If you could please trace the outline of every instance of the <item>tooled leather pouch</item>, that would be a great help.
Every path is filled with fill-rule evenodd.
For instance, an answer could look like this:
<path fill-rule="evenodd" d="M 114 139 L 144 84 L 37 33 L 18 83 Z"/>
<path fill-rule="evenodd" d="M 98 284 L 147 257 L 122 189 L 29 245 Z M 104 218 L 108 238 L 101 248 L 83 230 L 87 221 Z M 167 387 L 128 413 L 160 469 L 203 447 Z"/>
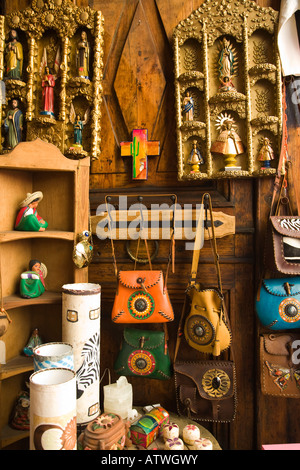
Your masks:
<path fill-rule="evenodd" d="M 135 271 L 120 271 L 118 274 L 118 285 L 111 316 L 113 322 L 118 323 L 160 323 L 169 322 L 174 320 L 174 313 L 164 281 L 163 272 L 159 270 L 146 271 L 133 270 Z"/>
<path fill-rule="evenodd" d="M 174 370 L 177 410 L 179 415 L 184 416 L 196 421 L 225 422 L 230 422 L 234 420 L 236 412 L 237 399 L 236 392 L 236 376 L 235 365 L 233 361 L 211 360 L 190 362 L 177 360 L 174 364 Z"/>
<path fill-rule="evenodd" d="M 272 330 L 288 330 L 300 328 L 300 276 L 293 276 L 295 277 L 268 279 L 263 279 L 258 290 L 255 306 L 257 315 L 262 325 Z"/>
<path fill-rule="evenodd" d="M 275 273 L 280 273 L 286 275 L 300 275 L 300 219 L 299 204 L 296 197 L 294 188 L 297 184 L 294 180 L 292 164 L 289 157 L 286 107 L 285 92 L 285 85 L 283 82 L 283 101 L 284 117 L 283 121 L 281 149 L 277 169 L 275 176 L 274 186 L 271 203 L 269 219 L 267 225 L 265 245 L 265 254 L 264 261 L 265 269 Z"/>
<path fill-rule="evenodd" d="M 290 275 L 300 275 L 300 217 L 289 215 L 275 215 L 270 217 L 267 235 L 268 241 L 266 248 L 266 253 L 265 260 L 267 268 L 274 272 L 277 271 L 283 274 Z"/>
<path fill-rule="evenodd" d="M 174 226 L 170 238 L 169 257 L 165 277 L 162 270 L 152 270 L 152 261 L 149 252 L 147 238 L 142 237 L 143 223 L 142 209 L 141 211 L 141 226 L 140 235 L 137 241 L 137 249 L 135 259 L 134 269 L 126 271 L 118 271 L 114 249 L 113 238 L 111 238 L 112 252 L 117 280 L 117 289 L 111 314 L 111 318 L 114 323 L 124 323 L 128 324 L 147 323 L 166 323 L 174 320 L 174 313 L 167 289 L 168 272 L 171 264 L 174 273 L 174 255 L 175 249 Z M 144 241 L 148 259 L 149 266 L 150 270 L 139 270 L 135 268 L 138 261 L 138 254 L 141 239 Z"/>
<path fill-rule="evenodd" d="M 199 217 L 192 262 L 191 277 L 187 291 L 189 303 L 189 311 L 185 319 L 183 332 L 187 343 L 192 347 L 203 353 L 218 356 L 230 346 L 231 342 L 231 332 L 223 296 L 221 276 L 214 229 L 214 222 L 210 194 L 203 194 L 202 203 L 206 213 L 210 212 L 211 235 L 209 234 L 209 238 L 212 245 L 212 250 L 217 276 L 218 287 L 207 287 L 201 288 L 200 284 L 196 282 L 200 254 L 199 241 L 200 232 L 199 229 L 203 221 L 203 214 Z M 206 218 L 204 226 L 208 232 L 210 227 Z"/>
<path fill-rule="evenodd" d="M 300 335 L 285 333 L 271 333 L 260 335 L 260 366 L 261 388 L 263 394 L 280 397 L 293 398 L 300 398 L 300 360 L 298 351 L 300 347 Z"/>
<path fill-rule="evenodd" d="M 114 369 L 117 374 L 128 376 L 143 377 L 151 379 L 159 379 L 163 380 L 168 379 L 172 376 L 171 364 L 167 342 L 168 336 L 165 324 L 164 331 L 157 331 L 145 330 L 134 328 L 124 328 L 123 335 L 123 339 L 120 350 L 114 365 Z"/>

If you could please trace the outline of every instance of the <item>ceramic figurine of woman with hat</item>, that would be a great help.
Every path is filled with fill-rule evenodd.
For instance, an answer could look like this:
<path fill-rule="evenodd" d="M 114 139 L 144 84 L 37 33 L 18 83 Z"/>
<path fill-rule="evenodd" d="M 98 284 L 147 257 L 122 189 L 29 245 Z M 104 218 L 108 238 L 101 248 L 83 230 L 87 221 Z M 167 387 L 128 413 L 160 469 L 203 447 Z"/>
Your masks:
<path fill-rule="evenodd" d="M 20 283 L 20 294 L 22 298 L 35 298 L 41 296 L 45 291 L 45 279 L 47 276 L 47 269 L 45 265 L 36 259 L 32 259 L 29 263 L 29 270 L 22 273 Z"/>
<path fill-rule="evenodd" d="M 37 191 L 33 193 L 28 193 L 25 199 L 21 202 L 19 206 L 20 209 L 18 213 L 15 224 L 15 230 L 26 231 L 44 231 L 48 227 L 48 223 L 38 215 L 37 211 L 37 207 L 39 203 L 43 198 L 43 194 L 41 191 Z"/>

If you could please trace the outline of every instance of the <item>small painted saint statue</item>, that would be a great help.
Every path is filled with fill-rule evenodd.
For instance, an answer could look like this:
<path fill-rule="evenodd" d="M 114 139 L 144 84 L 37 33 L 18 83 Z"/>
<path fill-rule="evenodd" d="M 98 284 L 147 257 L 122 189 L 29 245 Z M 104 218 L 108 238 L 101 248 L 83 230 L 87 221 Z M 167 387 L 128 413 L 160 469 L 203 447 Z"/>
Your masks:
<path fill-rule="evenodd" d="M 218 69 L 219 81 L 221 82 L 221 86 L 220 91 L 230 91 L 235 90 L 235 88 L 232 81 L 232 77 L 236 74 L 237 65 L 236 52 L 230 43 L 230 41 L 225 38 L 223 38 L 221 51 L 220 51 L 218 63 Z"/>
<path fill-rule="evenodd" d="M 73 103 L 71 103 L 70 114 L 70 121 L 73 125 L 74 134 L 73 135 L 73 143 L 71 147 L 71 148 L 76 147 L 74 148 L 82 149 L 83 147 L 83 141 L 82 136 L 84 127 L 87 123 L 89 119 L 90 112 L 90 108 L 88 107 L 85 112 L 84 114 L 84 118 L 82 119 L 80 114 L 75 112 L 75 109 Z"/>
<path fill-rule="evenodd" d="M 200 171 L 199 170 L 200 165 L 204 164 L 204 160 L 197 146 L 197 140 L 194 140 L 193 142 L 193 146 L 187 163 L 190 165 L 191 165 L 191 173 L 195 173 Z"/>
<path fill-rule="evenodd" d="M 274 154 L 269 138 L 265 137 L 263 139 L 263 144 L 259 152 L 259 154 L 257 160 L 261 162 L 262 162 L 262 164 L 261 168 L 263 169 L 270 168 L 271 166 L 271 161 L 274 160 Z"/>
<path fill-rule="evenodd" d="M 37 191 L 33 193 L 27 193 L 26 197 L 19 205 L 19 211 L 16 218 L 15 225 L 15 230 L 24 231 L 44 231 L 48 227 L 48 223 L 38 214 L 37 209 L 39 203 L 43 198 L 43 194 L 41 191 Z"/>
<path fill-rule="evenodd" d="M 194 101 L 189 91 L 187 91 L 186 95 L 183 101 L 183 106 L 184 120 L 187 121 L 193 121 L 194 117 Z"/>
<path fill-rule="evenodd" d="M 22 45 L 19 41 L 17 31 L 13 29 L 10 32 L 9 36 L 9 40 L 6 46 L 5 51 L 5 57 L 6 61 L 5 68 L 5 77 L 8 79 L 14 79 L 18 80 L 22 77 L 23 63 L 23 49 Z"/>
<path fill-rule="evenodd" d="M 87 35 L 86 31 L 82 31 L 81 34 L 81 38 L 77 45 L 76 58 L 76 65 L 78 76 L 87 79 L 89 79 L 89 73 L 90 51 L 90 45 L 87 39 Z"/>
<path fill-rule="evenodd" d="M 4 120 L 4 128 L 7 134 L 7 149 L 13 149 L 18 143 L 22 141 L 23 121 L 23 114 L 19 107 L 19 101 L 16 99 L 12 99 L 12 107 L 8 111 L 6 116 Z"/>
<path fill-rule="evenodd" d="M 44 74 L 42 80 L 42 111 L 39 113 L 42 115 L 46 115 L 54 118 L 54 90 L 55 86 L 56 76 L 51 73 L 50 68 L 46 65 Z"/>
<path fill-rule="evenodd" d="M 212 153 L 220 154 L 224 156 L 225 164 L 228 169 L 236 167 L 236 156 L 245 152 L 244 146 L 242 140 L 238 134 L 235 129 L 234 119 L 226 113 L 219 115 L 216 121 L 216 128 L 220 131 L 218 137 L 212 145 L 211 150 Z"/>

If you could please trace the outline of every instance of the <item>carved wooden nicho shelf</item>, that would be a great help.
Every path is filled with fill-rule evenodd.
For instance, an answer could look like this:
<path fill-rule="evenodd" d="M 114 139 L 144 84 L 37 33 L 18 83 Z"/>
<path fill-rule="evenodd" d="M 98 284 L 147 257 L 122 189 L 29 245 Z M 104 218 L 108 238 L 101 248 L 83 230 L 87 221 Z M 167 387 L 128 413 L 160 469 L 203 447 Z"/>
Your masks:
<path fill-rule="evenodd" d="M 261 177 L 275 174 L 280 150 L 282 125 L 282 98 L 281 69 L 277 43 L 278 12 L 270 8 L 260 7 L 252 0 L 207 0 L 187 18 L 178 24 L 173 33 L 174 47 L 176 122 L 178 167 L 178 180 L 187 180 L 245 177 Z"/>
<path fill-rule="evenodd" d="M 92 159 L 98 159 L 100 154 L 100 127 L 102 94 L 104 20 L 101 12 L 93 10 L 89 7 L 79 8 L 70 0 L 32 0 L 31 5 L 22 11 L 15 11 L 4 17 L 0 17 L 0 77 L 3 88 L 1 108 L 1 154 L 10 151 L 20 141 L 30 141 L 39 138 L 57 146 L 64 155 L 73 159 L 79 159 L 88 156 Z M 15 116 L 15 135 L 9 125 L 8 116 L 14 114 L 16 103 L 22 114 L 18 121 Z M 17 138 L 16 128 L 19 133 Z"/>

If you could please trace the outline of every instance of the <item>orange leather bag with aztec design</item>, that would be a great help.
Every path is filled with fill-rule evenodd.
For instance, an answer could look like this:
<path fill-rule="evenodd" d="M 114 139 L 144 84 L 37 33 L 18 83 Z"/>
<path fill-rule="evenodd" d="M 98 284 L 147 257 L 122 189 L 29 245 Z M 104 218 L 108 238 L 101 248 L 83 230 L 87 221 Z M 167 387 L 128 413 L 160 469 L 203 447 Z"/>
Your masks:
<path fill-rule="evenodd" d="M 116 323 L 160 323 L 174 321 L 174 316 L 173 309 L 170 301 L 166 285 L 164 279 L 163 272 L 159 270 L 134 270 L 132 271 L 120 271 L 118 274 L 118 283 L 117 290 L 112 311 L 112 321 Z"/>
<path fill-rule="evenodd" d="M 169 257 L 165 277 L 162 270 L 153 270 L 147 242 L 147 239 L 140 236 L 137 241 L 137 250 L 135 260 L 134 270 L 126 271 L 118 271 L 114 249 L 113 239 L 111 237 L 112 252 L 117 280 L 117 288 L 112 311 L 111 318 L 114 323 L 140 324 L 145 323 L 164 323 L 174 321 L 174 314 L 167 288 L 168 271 L 171 263 L 174 271 L 174 226 L 173 231 L 170 237 L 170 244 Z M 138 259 L 138 253 L 141 238 L 144 240 L 150 270 L 140 270 L 136 269 L 136 263 Z"/>

